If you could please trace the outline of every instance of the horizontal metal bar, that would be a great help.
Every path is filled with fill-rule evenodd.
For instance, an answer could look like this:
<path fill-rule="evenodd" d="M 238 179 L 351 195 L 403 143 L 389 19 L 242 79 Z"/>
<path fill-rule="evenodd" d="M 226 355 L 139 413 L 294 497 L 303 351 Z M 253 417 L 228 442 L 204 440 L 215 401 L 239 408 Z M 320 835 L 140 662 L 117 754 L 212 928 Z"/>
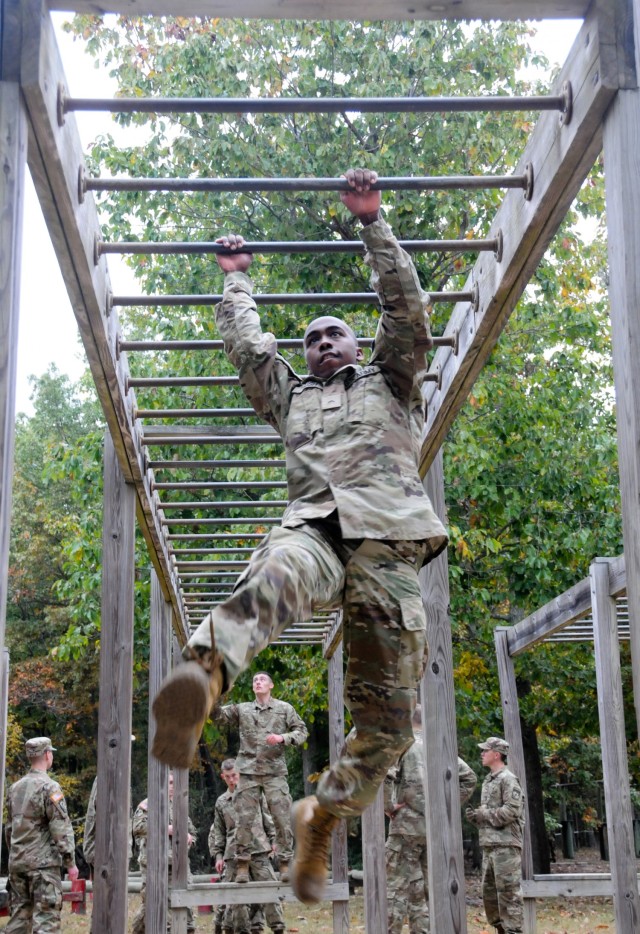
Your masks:
<path fill-rule="evenodd" d="M 258 436 L 248 435 L 240 436 L 200 434 L 186 435 L 182 436 L 168 433 L 155 436 L 143 435 L 142 443 L 147 446 L 156 446 L 169 445 L 182 446 L 197 445 L 197 446 L 222 444 L 230 446 L 252 444 L 272 444 L 280 442 L 279 436 L 273 434 Z"/>
<path fill-rule="evenodd" d="M 218 376 L 216 377 L 128 377 L 126 381 L 126 392 L 129 388 L 136 387 L 190 386 L 212 386 L 239 385 L 239 378 L 236 376 Z"/>
<path fill-rule="evenodd" d="M 165 517 L 161 517 L 161 522 L 163 526 L 220 526 L 243 525 L 281 525 L 281 517 L 262 517 L 237 517 L 215 518 L 194 517 L 169 519 Z"/>
<path fill-rule="evenodd" d="M 230 561 L 224 561 L 205 561 L 177 562 L 177 567 L 179 571 L 195 572 L 199 572 L 211 569 L 219 568 L 236 569 L 243 569 L 250 563 L 246 560 Z"/>
<path fill-rule="evenodd" d="M 120 341 L 118 346 L 120 351 L 224 351 L 224 345 L 222 341 L 217 340 L 187 341 L 179 341 Z M 445 295 L 448 297 L 441 301 L 458 302 L 473 301 L 473 292 L 445 292 L 443 293 L 429 293 L 432 300 L 434 295 Z M 303 349 L 303 338 L 279 340 L 277 342 L 278 349 Z M 432 339 L 435 346 L 451 346 L 452 338 L 442 336 L 434 336 Z M 358 338 L 358 346 L 363 347 L 373 346 L 374 338 Z"/>
<path fill-rule="evenodd" d="M 171 552 L 177 558 L 190 554 L 195 555 L 234 554 L 252 554 L 256 549 L 252 547 L 232 547 L 228 548 L 192 548 L 176 549 Z"/>
<path fill-rule="evenodd" d="M 177 113 L 241 114 L 254 113 L 400 113 L 476 112 L 565 111 L 567 104 L 566 96 L 491 96 L 465 97 L 370 97 L 254 98 L 90 98 L 68 97 L 62 93 L 60 101 L 60 112 L 89 111 L 93 112 L 166 114 Z"/>
<path fill-rule="evenodd" d="M 307 293 L 281 293 L 255 294 L 251 296 L 257 305 L 285 304 L 370 303 L 379 305 L 377 294 L 369 292 L 353 293 L 318 293 L 311 292 Z M 196 294 L 188 295 L 154 294 L 152 295 L 114 296 L 110 299 L 112 306 L 126 307 L 131 306 L 197 306 L 216 305 L 223 300 L 223 294 Z M 192 342 L 178 342 L 198 345 L 194 349 L 223 349 L 223 341 L 196 341 Z M 284 348 L 301 346 L 303 339 L 279 340 L 277 346 Z M 128 345 L 140 343 L 121 341 L 119 345 L 121 350 L 140 349 Z M 371 343 L 373 339 L 363 339 L 363 347 Z M 175 342 L 156 342 L 162 344 L 167 344 Z"/>
<path fill-rule="evenodd" d="M 253 408 L 192 409 L 136 409 L 133 417 L 142 419 L 181 418 L 192 418 L 196 417 L 211 418 L 221 418 L 244 417 L 259 418 Z"/>
<path fill-rule="evenodd" d="M 266 533 L 238 533 L 234 534 L 230 533 L 191 533 L 187 534 L 169 534 L 167 538 L 169 542 L 178 541 L 195 541 L 199 540 L 216 541 L 260 540 L 266 537 Z"/>
<path fill-rule="evenodd" d="M 129 255 L 179 255 L 211 254 L 232 255 L 230 250 L 215 242 L 207 241 L 192 241 L 158 242 L 150 241 L 108 242 L 100 240 L 96 242 L 97 257 L 108 254 Z M 362 241 L 334 240 L 336 241 L 281 241 L 247 242 L 242 251 L 260 255 L 271 254 L 344 253 L 363 253 L 365 248 Z M 435 252 L 439 253 L 484 252 L 498 253 L 501 247 L 499 238 L 487 239 L 443 240 L 409 240 L 399 241 L 401 246 L 408 252 Z"/>
<path fill-rule="evenodd" d="M 222 460 L 202 459 L 204 460 L 149 461 L 147 465 L 150 469 L 156 470 L 191 469 L 197 469 L 210 470 L 232 468 L 285 467 L 287 463 L 283 460 L 262 459 L 232 460 Z"/>
<path fill-rule="evenodd" d="M 190 192 L 252 192 L 275 191 L 289 192 L 312 191 L 346 191 L 351 189 L 345 178 L 187 178 L 169 177 L 159 178 L 137 177 L 94 177 L 83 175 L 80 185 L 81 192 L 93 191 Z M 448 190 L 526 189 L 529 177 L 524 175 L 482 176 L 460 176 L 409 177 L 379 177 L 371 189 L 398 191 L 402 190 L 425 191 Z"/>
<path fill-rule="evenodd" d="M 200 509 L 207 510 L 211 509 L 238 508 L 243 508 L 251 510 L 269 507 L 285 508 L 288 504 L 288 500 L 262 500 L 258 501 L 246 500 L 237 500 L 233 501 L 210 501 L 172 502 L 160 501 L 159 506 L 166 511 L 168 509 Z M 253 517 L 244 521 L 248 523 L 261 521 L 259 518 Z"/>
<path fill-rule="evenodd" d="M 282 489 L 287 487 L 286 481 L 210 481 L 195 482 L 190 481 L 186 482 L 154 482 L 152 488 L 159 490 L 185 490 L 208 489 L 212 490 L 235 489 L 257 489 L 261 490 L 278 489 Z"/>

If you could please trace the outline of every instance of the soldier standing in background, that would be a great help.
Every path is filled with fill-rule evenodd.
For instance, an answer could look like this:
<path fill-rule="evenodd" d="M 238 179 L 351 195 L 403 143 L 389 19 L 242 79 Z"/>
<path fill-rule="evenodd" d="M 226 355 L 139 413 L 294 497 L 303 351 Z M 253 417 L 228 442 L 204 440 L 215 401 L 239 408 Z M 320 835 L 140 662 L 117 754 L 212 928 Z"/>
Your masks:
<path fill-rule="evenodd" d="M 276 838 L 276 851 L 279 861 L 281 881 L 288 882 L 288 865 L 293 853 L 293 838 L 290 823 L 292 801 L 287 780 L 287 767 L 284 751 L 287 745 L 301 746 L 307 738 L 308 732 L 303 721 L 291 705 L 272 697 L 273 682 L 269 674 L 259 671 L 253 678 L 254 701 L 227 705 L 214 709 L 213 716 L 216 721 L 230 723 L 239 730 L 240 746 L 235 762 L 239 778 L 233 801 L 237 820 L 236 845 L 236 882 L 245 883 L 249 881 L 249 866 L 253 841 L 252 828 L 260 807 L 260 798 L 264 794 L 275 826 Z"/>
<path fill-rule="evenodd" d="M 405 917 L 409 917 L 409 934 L 429 934 L 428 889 L 428 874 L 424 782 L 424 759 L 422 733 L 422 708 L 418 703 L 413 716 L 414 743 L 401 757 L 397 766 L 389 772 L 384 787 L 385 811 L 390 820 L 386 848 L 386 860 L 389 934 L 401 934 Z M 477 775 L 462 759 L 458 757 L 458 772 L 461 805 L 465 803 L 473 794 L 477 781 Z"/>
<path fill-rule="evenodd" d="M 235 873 L 237 822 L 234 800 L 234 794 L 239 778 L 234 759 L 223 760 L 221 768 L 221 777 L 229 789 L 215 801 L 214 822 L 211 827 L 208 840 L 209 848 L 217 872 L 223 875 L 223 882 L 233 881 Z M 223 906 L 216 913 L 214 929 L 215 934 L 263 934 L 266 920 L 274 934 L 284 934 L 286 928 L 282 908 L 279 903 L 268 903 L 264 909 L 260 906 Z M 261 793 L 259 806 L 250 829 L 252 838 L 249 872 L 251 881 L 276 881 L 276 876 L 271 865 L 270 858 L 274 851 L 275 829 L 264 795 Z"/>
<path fill-rule="evenodd" d="M 4 930 L 10 934 L 29 934 L 33 931 L 54 934 L 61 930 L 62 891 L 60 867 L 64 866 L 71 881 L 78 878 L 78 869 L 75 864 L 75 840 L 63 793 L 58 783 L 46 774 L 52 765 L 55 749 L 48 737 L 35 737 L 26 742 L 25 749 L 31 768 L 25 776 L 10 787 L 7 797 L 7 820 L 5 832 L 9 855 L 9 884 L 11 903 L 11 919 Z"/>
<path fill-rule="evenodd" d="M 145 934 L 146 930 L 145 914 L 146 910 L 146 881 L 147 859 L 146 851 L 147 835 L 148 799 L 144 799 L 138 806 L 134 814 L 132 829 L 134 838 L 138 846 L 138 860 L 141 872 L 142 886 L 140 894 L 142 903 L 134 919 L 132 927 L 132 934 Z M 173 806 L 174 784 L 173 774 L 169 772 L 168 783 L 168 830 L 169 840 L 168 863 L 168 880 L 171 884 L 172 854 L 171 840 L 173 832 Z M 187 844 L 189 848 L 195 840 L 196 831 L 189 817 Z M 188 908 L 187 932 L 195 932 L 195 922 L 192 909 Z M 171 932 L 171 916 L 170 909 L 167 918 L 167 932 Z"/>
<path fill-rule="evenodd" d="M 521 857 L 524 820 L 524 802 L 522 790 L 518 778 L 505 766 L 509 745 L 503 738 L 491 737 L 479 745 L 483 765 L 490 770 L 483 783 L 480 807 L 476 809 L 468 808 L 466 812 L 467 819 L 479 828 L 479 842 L 482 849 L 482 892 L 485 912 L 489 923 L 494 926 L 499 934 L 520 934 L 523 929 L 523 909 Z"/>

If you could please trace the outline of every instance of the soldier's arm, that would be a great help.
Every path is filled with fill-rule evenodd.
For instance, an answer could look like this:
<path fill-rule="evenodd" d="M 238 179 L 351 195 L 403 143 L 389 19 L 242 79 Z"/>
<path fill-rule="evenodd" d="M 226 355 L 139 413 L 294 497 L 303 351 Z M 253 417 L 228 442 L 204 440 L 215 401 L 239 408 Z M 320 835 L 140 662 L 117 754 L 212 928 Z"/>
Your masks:
<path fill-rule="evenodd" d="M 477 775 L 468 765 L 465 761 L 458 757 L 458 774 L 460 790 L 460 800 L 462 806 L 471 798 L 477 783 Z"/>
<path fill-rule="evenodd" d="M 6 818 L 5 831 L 5 840 L 9 851 L 11 846 L 12 826 L 12 815 L 11 796 L 9 793 L 7 796 Z"/>
<path fill-rule="evenodd" d="M 147 820 L 148 814 L 147 807 L 148 807 L 146 799 L 138 805 L 134 814 L 132 825 L 132 832 L 135 840 L 139 843 L 139 841 L 147 836 Z"/>
<path fill-rule="evenodd" d="M 223 858 L 226 847 L 227 828 L 223 813 L 217 801 L 214 810 L 214 822 L 211 829 L 209 837 L 209 848 L 212 855 L 216 861 Z M 213 837 L 213 848 L 211 843 Z"/>
<path fill-rule="evenodd" d="M 299 746 L 305 742 L 308 736 L 308 730 L 304 722 L 292 706 L 289 705 L 286 722 L 287 732 L 282 734 L 285 745 Z"/>
<path fill-rule="evenodd" d="M 237 704 L 229 704 L 223 706 L 219 705 L 215 705 L 210 715 L 214 721 L 220 724 L 229 724 L 237 727 L 239 724 L 239 709 Z"/>
<path fill-rule="evenodd" d="M 519 821 L 523 813 L 524 805 L 522 790 L 518 780 L 514 778 L 501 783 L 502 801 L 501 805 L 495 808 L 485 807 L 481 808 L 487 823 L 496 828 L 500 828 Z"/>
<path fill-rule="evenodd" d="M 44 809 L 49 822 L 48 827 L 51 838 L 62 857 L 63 866 L 68 870 L 75 868 L 75 840 L 72 825 L 68 815 L 64 794 L 57 783 L 43 785 L 44 803 Z"/>

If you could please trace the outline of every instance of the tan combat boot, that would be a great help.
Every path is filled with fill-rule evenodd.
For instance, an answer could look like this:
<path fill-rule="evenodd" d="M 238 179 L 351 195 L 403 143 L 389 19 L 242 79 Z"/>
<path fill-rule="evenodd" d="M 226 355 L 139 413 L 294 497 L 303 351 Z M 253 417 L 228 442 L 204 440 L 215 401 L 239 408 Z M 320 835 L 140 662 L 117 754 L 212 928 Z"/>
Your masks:
<path fill-rule="evenodd" d="M 250 882 L 249 871 L 250 860 L 242 860 L 238 859 L 236 865 L 236 870 L 234 880 L 236 883 L 245 884 Z"/>
<path fill-rule="evenodd" d="M 315 796 L 309 796 L 294 804 L 292 811 L 292 827 L 295 839 L 295 852 L 290 874 L 293 891 L 299 900 L 307 904 L 317 903 L 322 899 L 328 874 L 327 863 L 332 831 L 337 826 L 339 819 L 324 809 Z"/>
<path fill-rule="evenodd" d="M 280 881 L 284 883 L 288 883 L 290 878 L 289 867 L 289 860 L 279 859 L 279 873 Z"/>
<path fill-rule="evenodd" d="M 157 723 L 151 752 L 160 761 L 174 767 L 190 768 L 204 724 L 213 706 L 222 694 L 224 683 L 222 656 L 213 649 L 192 650 L 192 659 L 177 666 L 163 682 L 151 706 Z"/>

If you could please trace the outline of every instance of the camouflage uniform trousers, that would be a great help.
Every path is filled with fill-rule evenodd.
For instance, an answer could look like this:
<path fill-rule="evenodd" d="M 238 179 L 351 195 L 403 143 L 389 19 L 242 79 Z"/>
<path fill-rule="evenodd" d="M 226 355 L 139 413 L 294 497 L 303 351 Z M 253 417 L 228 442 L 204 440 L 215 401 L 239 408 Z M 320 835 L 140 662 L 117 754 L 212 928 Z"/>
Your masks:
<path fill-rule="evenodd" d="M 214 929 L 218 928 L 225 934 L 263 934 L 267 923 L 274 934 L 284 934 L 286 928 L 282 906 L 278 903 L 268 903 L 264 905 L 249 905 L 219 906 L 214 919 Z M 249 873 L 251 881 L 278 881 L 267 854 L 254 854 L 251 858 Z M 236 860 L 226 860 L 223 881 L 231 881 L 235 878 Z"/>
<path fill-rule="evenodd" d="M 47 869 L 16 871 L 9 872 L 11 919 L 4 930 L 13 934 L 29 934 L 33 931 L 44 934 L 58 934 L 61 930 L 62 888 L 60 869 L 55 866 Z"/>
<path fill-rule="evenodd" d="M 289 861 L 293 855 L 293 836 L 290 824 L 292 802 L 287 781 L 284 776 L 241 775 L 233 797 L 233 805 L 236 816 L 236 859 L 252 860 L 251 850 L 254 840 L 252 831 L 255 815 L 261 807 L 261 791 L 263 791 L 275 826 L 276 850 L 279 858 Z"/>
<path fill-rule="evenodd" d="M 361 814 L 373 800 L 389 768 L 413 742 L 411 718 L 416 702 L 416 686 L 422 671 L 426 644 L 426 622 L 417 573 L 428 547 L 420 541 L 342 540 L 336 522 L 315 520 L 297 528 L 275 528 L 254 552 L 248 567 L 239 580 L 233 595 L 206 615 L 188 645 L 210 647 L 210 620 L 214 627 L 216 646 L 224 658 L 229 688 L 257 654 L 293 622 L 312 618 L 314 607 L 343 607 L 343 639 L 347 657 L 345 700 L 355 725 L 338 760 L 318 783 L 317 795 L 321 806 L 342 819 Z"/>
<path fill-rule="evenodd" d="M 427 846 L 425 836 L 409 836 L 401 834 L 390 834 L 387 839 L 385 850 L 387 882 L 388 924 L 389 934 L 401 934 L 405 918 L 408 918 L 410 934 L 429 934 L 428 885 Z"/>
<path fill-rule="evenodd" d="M 483 847 L 482 868 L 482 892 L 484 907 L 488 922 L 495 927 L 500 934 L 517 934 L 523 930 L 523 898 L 521 884 L 521 848 L 508 846 Z"/>
<path fill-rule="evenodd" d="M 146 907 L 146 871 L 142 869 L 141 876 L 142 883 L 140 894 L 141 904 L 134 918 L 131 930 L 132 934 L 146 934 L 146 925 L 145 921 Z M 193 912 L 190 907 L 187 911 L 187 932 L 193 932 L 196 930 Z M 168 904 L 167 913 L 167 934 L 171 931 L 171 913 L 170 904 Z M 169 887 L 171 884 L 171 867 L 169 867 L 168 874 L 168 879 Z"/>

